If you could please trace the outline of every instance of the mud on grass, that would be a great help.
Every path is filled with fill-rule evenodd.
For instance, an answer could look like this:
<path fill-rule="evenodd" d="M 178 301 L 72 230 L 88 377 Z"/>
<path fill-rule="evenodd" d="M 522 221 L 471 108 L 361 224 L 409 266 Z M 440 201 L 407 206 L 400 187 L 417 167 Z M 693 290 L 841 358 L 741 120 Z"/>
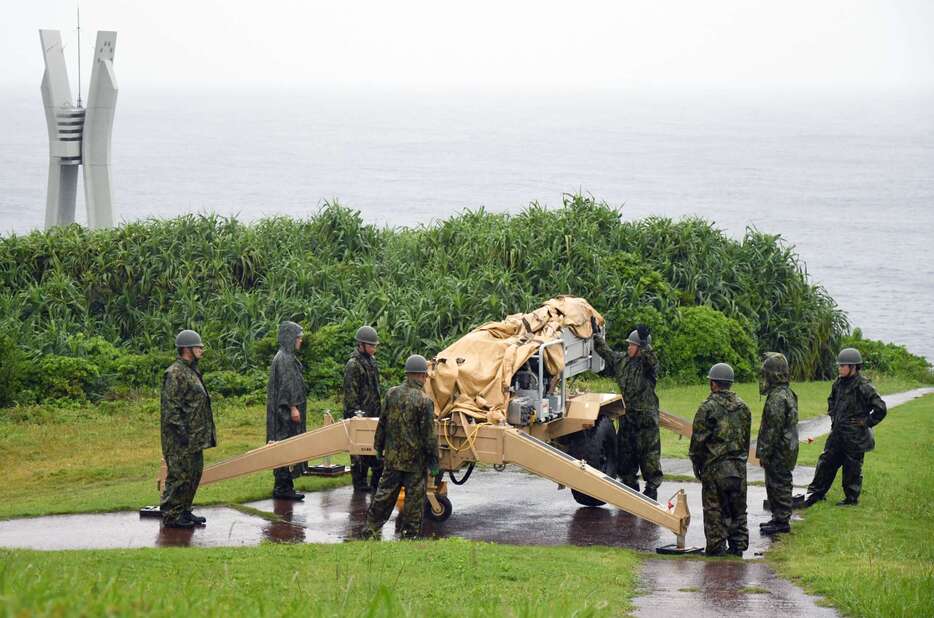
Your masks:
<path fill-rule="evenodd" d="M 768 561 L 782 574 L 813 593 L 823 596 L 846 615 L 865 616 L 930 616 L 934 605 L 934 511 L 930 508 L 934 501 L 934 396 L 928 396 L 893 409 L 875 431 L 877 448 L 865 456 L 863 490 L 858 507 L 839 508 L 833 505 L 842 498 L 839 473 L 827 500 L 801 513 L 805 519 L 793 525 L 793 534 L 785 537 L 767 555 Z"/>
<path fill-rule="evenodd" d="M 375 543 L 357 542 L 334 545 L 267 545 L 242 549 L 124 550 L 67 552 L 0 551 L 0 613 L 60 616 L 134 614 L 161 616 L 194 615 L 217 616 L 237 615 L 386 616 L 621 616 L 629 612 L 640 558 L 632 551 L 604 548 L 550 548 L 509 546 L 452 539 L 435 541 Z"/>

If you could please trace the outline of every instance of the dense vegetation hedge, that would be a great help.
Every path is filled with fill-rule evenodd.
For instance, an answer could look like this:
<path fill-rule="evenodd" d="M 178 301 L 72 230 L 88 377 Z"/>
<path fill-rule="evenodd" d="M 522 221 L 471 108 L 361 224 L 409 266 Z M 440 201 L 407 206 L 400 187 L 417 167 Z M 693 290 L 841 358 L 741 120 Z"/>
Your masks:
<path fill-rule="evenodd" d="M 274 217 L 248 226 L 228 217 L 194 216 L 131 223 L 112 230 L 90 231 L 76 225 L 0 239 L 0 331 L 9 339 L 0 352 L 20 358 L 16 386 L 0 385 L 0 401 L 100 395 L 113 386 L 156 386 L 159 373 L 172 356 L 174 335 L 180 328 L 196 328 L 209 345 L 205 366 L 213 387 L 229 394 L 262 387 L 278 324 L 283 318 L 302 322 L 310 336 L 304 356 L 313 392 L 323 394 L 335 391 L 357 325 L 374 324 L 384 341 L 380 359 L 389 374 L 413 350 L 430 356 L 479 323 L 535 308 L 545 299 L 562 293 L 584 296 L 608 318 L 610 343 L 619 343 L 637 322 L 652 327 L 665 374 L 683 382 L 699 379 L 714 360 L 734 363 L 741 379 L 751 378 L 760 352 L 776 349 L 788 355 L 797 379 L 832 376 L 834 355 L 849 328 L 844 314 L 821 287 L 809 281 L 792 248 L 778 236 L 749 229 L 741 241 L 730 239 L 710 223 L 699 219 L 622 221 L 620 211 L 582 196 L 568 196 L 562 208 L 550 210 L 534 205 L 514 216 L 471 210 L 433 225 L 410 229 L 379 228 L 364 223 L 358 212 L 330 204 L 305 221 Z"/>

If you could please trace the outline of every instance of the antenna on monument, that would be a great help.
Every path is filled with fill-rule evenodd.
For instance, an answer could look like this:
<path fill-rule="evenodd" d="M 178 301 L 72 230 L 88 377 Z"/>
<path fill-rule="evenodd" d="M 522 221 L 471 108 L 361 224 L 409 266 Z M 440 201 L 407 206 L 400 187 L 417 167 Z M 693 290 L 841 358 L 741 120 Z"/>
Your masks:
<path fill-rule="evenodd" d="M 80 31 L 80 3 L 76 1 L 77 15 L 77 62 L 78 76 L 77 80 L 78 84 L 77 93 L 77 107 L 82 108 L 81 89 L 81 54 Z"/>

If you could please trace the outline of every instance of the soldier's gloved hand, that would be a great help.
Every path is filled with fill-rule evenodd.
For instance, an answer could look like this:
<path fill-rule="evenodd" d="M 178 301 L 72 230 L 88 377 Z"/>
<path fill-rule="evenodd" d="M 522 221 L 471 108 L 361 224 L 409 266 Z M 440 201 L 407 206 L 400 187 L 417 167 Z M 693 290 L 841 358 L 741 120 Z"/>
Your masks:
<path fill-rule="evenodd" d="M 648 338 L 650 334 L 650 329 L 645 325 L 637 325 L 637 331 L 641 341 L 646 344 Z"/>

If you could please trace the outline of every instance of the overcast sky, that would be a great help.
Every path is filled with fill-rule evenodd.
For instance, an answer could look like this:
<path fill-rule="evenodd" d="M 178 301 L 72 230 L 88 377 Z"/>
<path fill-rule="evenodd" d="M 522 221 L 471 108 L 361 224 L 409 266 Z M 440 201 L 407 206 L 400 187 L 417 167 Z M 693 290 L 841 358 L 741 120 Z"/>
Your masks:
<path fill-rule="evenodd" d="M 264 2 L 233 0 L 85 0 L 81 1 L 84 57 L 89 58 L 95 30 L 118 30 L 116 65 L 121 87 L 192 85 L 209 88 L 253 87 L 264 84 L 310 89 L 337 85 L 429 90 L 536 90 L 727 87 L 773 90 L 789 88 L 815 89 L 934 90 L 934 0 L 680 1 L 466 2 L 387 2 L 280 0 Z M 37 28 L 61 29 L 73 64 L 75 0 L 3 1 L 0 25 L 0 86 L 38 85 L 43 67 Z"/>

